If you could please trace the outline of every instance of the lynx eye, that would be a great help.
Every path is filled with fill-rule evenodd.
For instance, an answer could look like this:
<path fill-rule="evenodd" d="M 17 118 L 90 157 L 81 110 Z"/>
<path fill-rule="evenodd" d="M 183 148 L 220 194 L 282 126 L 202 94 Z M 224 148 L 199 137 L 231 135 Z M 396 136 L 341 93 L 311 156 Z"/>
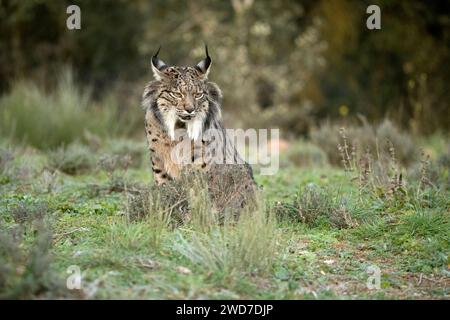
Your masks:
<path fill-rule="evenodd" d="M 180 99 L 184 96 L 180 93 L 176 92 L 171 92 L 169 93 L 173 98 Z"/>
<path fill-rule="evenodd" d="M 202 93 L 195 93 L 194 96 L 195 99 L 200 99 L 205 95 Z"/>

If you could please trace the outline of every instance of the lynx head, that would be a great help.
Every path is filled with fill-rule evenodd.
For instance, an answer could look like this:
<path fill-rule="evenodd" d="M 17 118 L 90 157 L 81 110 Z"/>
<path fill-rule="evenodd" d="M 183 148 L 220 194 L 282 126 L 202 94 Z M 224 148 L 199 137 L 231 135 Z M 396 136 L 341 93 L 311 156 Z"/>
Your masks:
<path fill-rule="evenodd" d="M 158 57 L 159 49 L 151 60 L 151 66 L 155 80 L 149 83 L 144 92 L 143 99 L 143 106 L 155 113 L 156 117 L 165 127 L 168 134 L 172 140 L 175 138 L 175 129 L 179 127 L 186 127 L 189 138 L 194 140 L 198 139 L 211 122 L 220 119 L 220 108 L 221 92 L 217 85 L 208 80 L 208 76 L 212 62 L 205 45 L 206 57 L 194 66 L 169 66 Z"/>

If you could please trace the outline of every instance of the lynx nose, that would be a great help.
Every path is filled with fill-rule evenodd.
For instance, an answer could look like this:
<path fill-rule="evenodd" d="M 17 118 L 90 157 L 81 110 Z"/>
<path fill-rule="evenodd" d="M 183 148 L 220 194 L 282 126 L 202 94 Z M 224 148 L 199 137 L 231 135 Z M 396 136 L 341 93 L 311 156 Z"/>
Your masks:
<path fill-rule="evenodd" d="M 185 109 L 185 110 L 188 114 L 192 114 L 194 111 L 194 106 L 192 105 L 186 105 L 184 109 Z"/>

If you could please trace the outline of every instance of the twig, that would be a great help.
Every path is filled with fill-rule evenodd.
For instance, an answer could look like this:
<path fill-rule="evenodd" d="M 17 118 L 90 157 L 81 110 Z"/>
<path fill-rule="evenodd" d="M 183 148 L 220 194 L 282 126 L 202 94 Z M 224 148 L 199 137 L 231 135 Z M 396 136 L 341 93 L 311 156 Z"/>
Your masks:
<path fill-rule="evenodd" d="M 423 276 L 423 278 L 427 280 L 435 283 L 439 283 L 441 281 L 433 279 Z"/>

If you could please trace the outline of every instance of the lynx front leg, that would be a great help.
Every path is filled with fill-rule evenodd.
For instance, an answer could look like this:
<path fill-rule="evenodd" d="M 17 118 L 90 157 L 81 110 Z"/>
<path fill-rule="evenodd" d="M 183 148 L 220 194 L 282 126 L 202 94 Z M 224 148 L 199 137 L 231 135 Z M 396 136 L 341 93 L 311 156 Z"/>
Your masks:
<path fill-rule="evenodd" d="M 165 169 L 164 163 L 164 159 L 160 155 L 160 147 L 161 143 L 160 139 L 161 133 L 152 126 L 146 122 L 146 134 L 148 142 L 149 149 L 151 154 L 151 159 L 152 169 L 154 177 L 155 182 L 159 185 L 167 182 L 170 178 L 167 171 Z"/>
<path fill-rule="evenodd" d="M 171 179 L 170 178 L 164 168 L 164 164 L 162 160 L 157 156 L 153 154 L 151 157 L 153 175 L 154 175 L 155 182 L 159 185 L 164 183 Z"/>

